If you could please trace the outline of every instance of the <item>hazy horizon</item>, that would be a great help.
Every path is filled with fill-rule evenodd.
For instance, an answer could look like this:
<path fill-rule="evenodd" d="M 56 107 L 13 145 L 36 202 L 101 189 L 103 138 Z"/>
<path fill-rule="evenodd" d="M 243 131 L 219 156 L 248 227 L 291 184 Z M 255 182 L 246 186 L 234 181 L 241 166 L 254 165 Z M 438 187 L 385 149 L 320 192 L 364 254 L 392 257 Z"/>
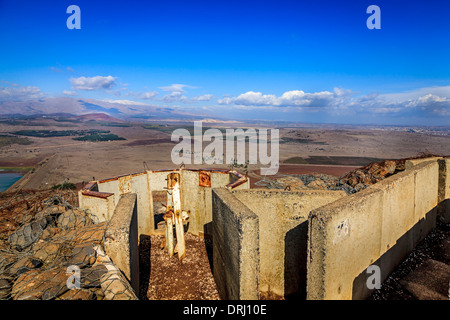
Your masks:
<path fill-rule="evenodd" d="M 77 114 L 92 112 L 85 104 L 97 105 L 104 112 L 114 116 L 117 109 L 123 115 L 146 115 L 169 108 L 175 113 L 230 119 L 373 125 L 448 125 L 450 121 L 450 29 L 446 17 L 450 4 L 419 1 L 403 3 L 388 1 L 324 1 L 313 3 L 305 1 L 245 2 L 174 1 L 169 3 L 152 2 L 97 2 L 79 1 L 72 3 L 58 1 L 30 2 L 7 1 L 0 1 L 0 36 L 5 49 L 0 51 L 0 114 L 52 112 L 56 110 Z M 366 22 L 370 15 L 366 11 L 372 3 L 380 7 L 381 29 L 367 29 Z M 80 7 L 80 29 L 69 29 L 65 23 L 72 14 L 65 12 L 71 3 Z"/>

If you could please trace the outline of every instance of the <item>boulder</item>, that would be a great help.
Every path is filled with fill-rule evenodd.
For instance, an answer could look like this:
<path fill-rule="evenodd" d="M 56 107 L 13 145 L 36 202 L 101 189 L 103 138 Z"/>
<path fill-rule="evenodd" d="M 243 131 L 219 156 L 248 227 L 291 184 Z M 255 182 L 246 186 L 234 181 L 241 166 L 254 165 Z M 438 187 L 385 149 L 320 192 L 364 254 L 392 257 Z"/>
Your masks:
<path fill-rule="evenodd" d="M 8 274 L 14 277 L 18 276 L 19 275 L 32 269 L 38 268 L 42 266 L 43 262 L 39 259 L 35 258 L 31 256 L 27 256 L 20 258 L 8 268 Z"/>
<path fill-rule="evenodd" d="M 94 224 L 93 223 L 93 222 L 83 211 L 76 209 L 72 209 L 74 210 L 69 210 L 65 212 L 59 216 L 57 221 L 58 227 L 62 228 L 63 229 L 72 229 L 86 226 Z"/>
<path fill-rule="evenodd" d="M 0 300 L 5 300 L 9 299 L 11 291 L 12 283 L 11 278 L 4 276 L 0 276 Z"/>
<path fill-rule="evenodd" d="M 81 289 L 71 289 L 58 297 L 57 300 L 93 300 L 95 296 L 95 295 L 91 290 Z"/>
<path fill-rule="evenodd" d="M 47 220 L 45 217 L 38 219 L 24 225 L 18 229 L 9 236 L 9 241 L 13 249 L 22 250 L 27 247 L 34 243 L 38 239 L 39 239 L 48 224 Z"/>
<path fill-rule="evenodd" d="M 7 271 L 12 264 L 17 260 L 17 255 L 13 253 L 8 253 L 2 252 L 2 254 L 0 254 L 0 274 L 1 274 Z"/>
<path fill-rule="evenodd" d="M 82 244 L 74 247 L 70 256 L 67 260 L 67 265 L 75 265 L 81 268 L 94 264 L 96 260 L 96 252 L 91 244 L 85 245 Z"/>
<path fill-rule="evenodd" d="M 53 299 L 69 290 L 66 283 L 69 276 L 66 272 L 66 267 L 57 267 L 43 271 L 31 270 L 20 275 L 13 284 L 11 292 L 11 297 L 15 300 L 28 300 L 32 299 L 45 300 Z"/>
<path fill-rule="evenodd" d="M 81 269 L 81 277 L 80 281 L 82 289 L 83 288 L 87 288 L 100 287 L 101 285 L 101 280 L 104 274 L 105 274 L 109 271 L 108 270 L 104 264 L 100 263 L 96 263 L 88 268 Z"/>
<path fill-rule="evenodd" d="M 39 259 L 45 263 L 48 264 L 54 262 L 57 258 L 61 258 L 64 256 L 60 249 L 62 249 L 64 245 L 63 243 L 53 242 L 49 242 L 39 241 L 33 245 L 33 249 L 32 249 L 34 257 Z"/>
<path fill-rule="evenodd" d="M 326 184 L 325 183 L 325 182 L 320 179 L 316 179 L 308 184 L 307 186 L 309 189 L 320 190 L 324 190 L 328 189 Z"/>
<path fill-rule="evenodd" d="M 52 238 L 62 230 L 63 229 L 61 229 L 57 227 L 47 227 L 43 232 L 40 237 L 41 240 L 47 240 Z"/>

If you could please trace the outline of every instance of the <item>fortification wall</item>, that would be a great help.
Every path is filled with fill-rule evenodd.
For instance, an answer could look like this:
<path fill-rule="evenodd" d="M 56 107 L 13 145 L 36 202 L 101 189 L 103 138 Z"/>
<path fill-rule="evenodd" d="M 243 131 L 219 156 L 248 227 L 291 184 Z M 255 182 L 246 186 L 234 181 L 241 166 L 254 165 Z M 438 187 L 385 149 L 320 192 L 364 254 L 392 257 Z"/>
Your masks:
<path fill-rule="evenodd" d="M 212 197 L 211 192 L 212 188 L 227 186 L 232 189 L 242 189 L 249 188 L 250 182 L 248 178 L 232 171 L 224 170 L 206 170 L 177 169 L 173 170 L 163 170 L 142 172 L 110 178 L 93 182 L 79 192 L 80 206 L 90 210 L 102 221 L 109 221 L 114 213 L 114 209 L 118 204 L 121 195 L 131 193 L 137 194 L 138 229 L 139 235 L 143 234 L 148 235 L 154 233 L 155 229 L 152 192 L 157 191 L 165 191 L 167 187 L 167 176 L 171 173 L 176 172 L 180 173 L 181 208 L 186 211 L 190 211 L 190 215 L 188 232 L 197 235 L 211 234 L 212 208 Z M 204 172 L 210 177 L 209 185 L 202 185 L 200 178 L 200 172 Z"/>
<path fill-rule="evenodd" d="M 333 201 L 346 196 L 345 192 L 341 191 L 315 190 L 307 190 L 294 192 L 281 190 L 252 189 L 233 191 L 233 195 L 257 215 L 259 220 L 260 290 L 265 296 L 271 297 L 275 296 L 286 297 L 294 295 L 304 299 L 306 294 L 306 263 L 307 231 L 308 225 L 307 221 L 309 212 L 314 209 Z"/>
<path fill-rule="evenodd" d="M 259 224 L 257 215 L 254 213 L 234 196 L 226 188 L 217 188 L 212 191 L 213 221 L 213 273 L 221 299 L 234 300 L 249 300 L 259 299 L 259 270 L 260 266 L 259 247 Z"/>
<path fill-rule="evenodd" d="M 382 282 L 414 247 L 421 240 L 435 227 L 438 198 L 439 167 L 436 161 L 419 163 L 405 171 L 394 175 L 358 193 L 312 211 L 309 218 L 307 293 L 307 299 L 366 299 L 371 292 L 366 283 L 370 275 L 366 271 L 370 265 L 379 266 Z"/>
<path fill-rule="evenodd" d="M 255 299 L 279 296 L 313 299 L 366 299 L 372 291 L 366 284 L 371 274 L 366 272 L 369 266 L 379 266 L 381 283 L 393 270 L 436 225 L 438 218 L 445 223 L 450 222 L 450 159 L 445 158 L 408 160 L 404 165 L 407 169 L 350 196 L 341 191 L 317 191 L 313 190 L 293 191 L 258 189 L 249 189 L 250 183 L 246 177 L 233 172 L 216 170 L 193 170 L 185 169 L 149 171 L 89 183 L 79 194 L 80 207 L 89 208 L 99 221 L 110 221 L 111 226 L 122 224 L 128 228 L 129 236 L 122 239 L 114 246 L 110 242 L 108 250 L 117 250 L 122 272 L 130 275 L 131 282 L 134 268 L 131 256 L 137 246 L 136 237 L 132 231 L 137 226 L 137 235 L 154 233 L 152 192 L 164 190 L 167 186 L 166 176 L 172 172 L 179 172 L 181 177 L 181 209 L 191 211 L 190 223 L 188 231 L 196 235 L 213 234 L 213 273 L 222 299 Z M 127 197 L 135 197 L 135 206 L 121 204 Z"/>
<path fill-rule="evenodd" d="M 137 194 L 133 193 L 121 195 L 112 217 L 108 224 L 105 234 L 105 238 L 104 245 L 106 253 L 117 267 L 123 272 L 136 294 L 139 295 L 139 261 L 138 238 Z"/>
<path fill-rule="evenodd" d="M 109 221 L 112 216 L 114 212 L 115 204 L 115 197 L 113 193 L 101 193 L 94 191 L 86 191 L 80 190 L 78 200 L 79 198 L 79 206 L 85 209 L 89 209 L 92 214 L 96 217 L 96 222 L 100 222 Z"/>
<path fill-rule="evenodd" d="M 147 178 L 148 176 L 146 172 L 142 172 L 121 176 L 108 179 L 100 180 L 97 183 L 99 192 L 106 193 L 113 193 L 115 196 L 114 208 L 118 203 L 122 194 L 135 193 L 137 196 L 137 208 L 139 223 L 138 230 L 139 234 L 150 234 L 154 229 L 154 221 L 153 212 L 152 200 L 150 196 L 149 185 Z M 111 215 L 109 219 L 111 219 Z"/>

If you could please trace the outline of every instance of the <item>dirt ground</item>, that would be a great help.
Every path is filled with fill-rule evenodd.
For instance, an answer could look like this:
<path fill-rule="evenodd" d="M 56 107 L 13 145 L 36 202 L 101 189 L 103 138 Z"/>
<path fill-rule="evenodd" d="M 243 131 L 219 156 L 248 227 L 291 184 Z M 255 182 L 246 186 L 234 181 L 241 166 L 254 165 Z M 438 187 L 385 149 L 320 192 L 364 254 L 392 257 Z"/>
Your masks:
<path fill-rule="evenodd" d="M 160 245 L 163 239 L 162 235 L 152 235 L 141 239 L 139 247 L 140 253 L 140 265 L 141 281 L 140 294 L 139 298 L 142 300 L 216 300 L 220 299 L 212 274 L 212 260 L 212 244 L 210 239 L 202 239 L 187 233 L 185 234 L 186 248 L 186 256 L 183 260 L 179 261 L 177 255 L 169 257 L 167 252 L 161 249 Z"/>

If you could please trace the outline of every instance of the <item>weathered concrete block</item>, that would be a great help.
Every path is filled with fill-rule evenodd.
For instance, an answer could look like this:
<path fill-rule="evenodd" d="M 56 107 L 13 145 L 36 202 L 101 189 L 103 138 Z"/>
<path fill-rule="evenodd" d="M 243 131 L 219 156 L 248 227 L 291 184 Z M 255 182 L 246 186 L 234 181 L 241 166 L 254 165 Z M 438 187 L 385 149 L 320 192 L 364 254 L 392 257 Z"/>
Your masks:
<path fill-rule="evenodd" d="M 223 299 L 236 300 L 259 299 L 259 226 L 258 217 L 248 208 L 232 195 L 230 191 L 224 188 L 217 188 L 212 191 L 213 211 L 213 264 L 214 268 L 213 273 L 218 287 L 219 293 Z"/>
<path fill-rule="evenodd" d="M 100 196 L 93 192 L 83 194 L 83 191 L 79 191 L 79 202 L 80 208 L 84 209 L 88 209 L 94 218 L 94 223 L 109 221 L 114 211 L 115 205 L 115 197 L 112 193 L 104 196 Z"/>
<path fill-rule="evenodd" d="M 380 277 L 382 282 L 414 247 L 421 240 L 434 228 L 436 221 L 436 213 L 438 190 L 438 165 L 436 161 L 424 161 L 407 170 L 392 176 L 358 193 L 325 206 L 311 212 L 309 223 L 307 299 L 366 299 L 371 291 L 365 283 L 369 275 L 366 271 L 371 264 L 380 267 Z"/>
<path fill-rule="evenodd" d="M 138 228 L 137 205 L 136 206 L 137 196 L 135 193 L 128 193 L 122 195 L 115 209 L 114 215 L 109 222 L 105 234 L 105 238 L 104 245 L 106 253 L 114 263 L 124 274 L 130 282 L 135 292 L 139 293 L 139 262 L 138 239 Z"/>
<path fill-rule="evenodd" d="M 368 188 L 354 195 L 341 199 L 312 211 L 309 217 L 309 227 L 307 273 L 307 299 L 311 300 L 334 299 L 352 299 L 353 287 L 353 282 L 355 278 L 379 257 L 380 251 L 382 216 L 383 212 L 382 207 L 383 194 L 380 190 Z"/>
<path fill-rule="evenodd" d="M 307 190 L 294 192 L 279 190 L 252 189 L 233 191 L 233 194 L 259 217 L 259 226 L 260 278 L 260 289 L 263 295 L 272 296 L 287 297 L 293 295 L 304 298 L 306 293 L 306 257 L 308 226 L 307 219 L 311 210 L 346 196 L 345 191 Z"/>

